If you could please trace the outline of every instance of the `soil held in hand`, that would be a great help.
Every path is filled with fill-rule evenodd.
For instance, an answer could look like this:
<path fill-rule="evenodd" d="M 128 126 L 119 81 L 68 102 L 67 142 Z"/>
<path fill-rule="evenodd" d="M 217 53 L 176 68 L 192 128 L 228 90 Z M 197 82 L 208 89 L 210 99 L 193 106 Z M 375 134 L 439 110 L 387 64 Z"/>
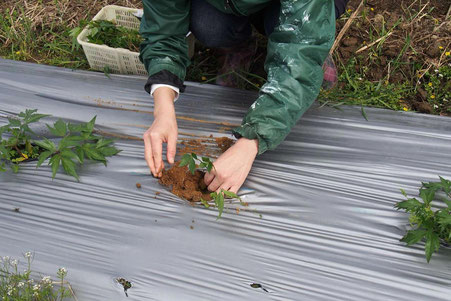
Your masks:
<path fill-rule="evenodd" d="M 204 172 L 197 170 L 195 171 L 194 175 L 189 171 L 187 166 L 179 167 L 180 162 L 176 162 L 171 168 L 167 170 L 163 170 L 163 174 L 159 181 L 160 184 L 172 188 L 171 192 L 176 195 L 191 202 L 199 202 L 201 198 L 207 201 L 211 200 L 210 193 L 207 189 L 203 179 L 204 177 Z"/>

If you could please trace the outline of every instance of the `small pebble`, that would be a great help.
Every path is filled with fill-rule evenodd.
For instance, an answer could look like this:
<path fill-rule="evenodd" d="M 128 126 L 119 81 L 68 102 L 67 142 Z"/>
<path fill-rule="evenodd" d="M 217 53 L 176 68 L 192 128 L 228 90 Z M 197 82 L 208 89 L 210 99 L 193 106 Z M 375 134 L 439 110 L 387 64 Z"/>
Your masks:
<path fill-rule="evenodd" d="M 141 184 L 140 183 L 136 183 L 136 186 L 139 190 L 141 188 Z"/>

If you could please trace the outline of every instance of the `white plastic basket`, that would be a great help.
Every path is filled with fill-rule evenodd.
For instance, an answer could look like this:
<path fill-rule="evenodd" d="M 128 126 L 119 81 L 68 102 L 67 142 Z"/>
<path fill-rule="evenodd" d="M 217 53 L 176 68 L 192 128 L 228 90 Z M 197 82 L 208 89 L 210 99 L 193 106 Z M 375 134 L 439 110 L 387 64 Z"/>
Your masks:
<path fill-rule="evenodd" d="M 100 45 L 88 42 L 87 36 L 91 33 L 87 25 L 82 31 L 77 38 L 78 43 L 82 46 L 91 69 L 102 71 L 108 66 L 110 73 L 128 74 L 147 75 L 147 71 L 144 66 L 140 61 L 138 52 L 133 52 L 127 49 L 119 48 L 114 48 L 104 45 Z M 139 30 L 140 22 L 138 18 L 133 15 L 138 9 L 123 7 L 114 5 L 110 5 L 102 8 L 92 20 L 106 20 L 115 22 L 117 25 L 125 27 L 129 29 L 134 29 Z M 187 38 L 189 58 L 191 58 L 194 52 L 194 38 L 192 34 L 188 33 Z"/>

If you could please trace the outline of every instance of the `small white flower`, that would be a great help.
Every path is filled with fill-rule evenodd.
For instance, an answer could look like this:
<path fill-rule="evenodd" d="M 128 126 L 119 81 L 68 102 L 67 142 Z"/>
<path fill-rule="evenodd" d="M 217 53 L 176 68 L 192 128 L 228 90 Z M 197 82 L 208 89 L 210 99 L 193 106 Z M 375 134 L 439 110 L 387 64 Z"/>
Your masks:
<path fill-rule="evenodd" d="M 50 277 L 51 276 L 46 276 L 42 278 L 42 282 L 45 284 L 50 284 L 52 281 Z"/>
<path fill-rule="evenodd" d="M 33 279 L 30 279 L 29 278 L 28 283 L 33 284 L 34 282 L 34 280 Z"/>
<path fill-rule="evenodd" d="M 37 284 L 33 286 L 33 290 L 36 291 L 37 291 L 42 287 L 38 284 Z"/>
<path fill-rule="evenodd" d="M 434 104 L 434 108 L 437 109 L 438 107 L 438 105 Z"/>
<path fill-rule="evenodd" d="M 437 75 L 441 78 L 443 78 L 443 74 L 442 75 L 441 73 Z"/>
<path fill-rule="evenodd" d="M 39 295 L 39 293 L 38 292 L 34 292 L 33 295 L 34 297 L 38 297 Z"/>
<path fill-rule="evenodd" d="M 8 256 L 4 256 L 3 259 L 5 262 L 8 261 L 9 261 L 10 257 Z"/>
<path fill-rule="evenodd" d="M 67 273 L 67 269 L 63 267 L 62 267 L 59 269 L 60 273 L 64 273 L 63 274 Z"/>
<path fill-rule="evenodd" d="M 435 69 L 434 72 L 437 73 L 440 71 L 437 69 Z"/>
<path fill-rule="evenodd" d="M 18 261 L 16 260 L 12 260 L 11 263 L 14 267 L 15 266 L 18 264 Z"/>
<path fill-rule="evenodd" d="M 20 288 L 24 287 L 25 283 L 21 281 L 21 282 L 18 283 L 18 287 Z"/>
<path fill-rule="evenodd" d="M 26 252 L 24 256 L 27 258 L 31 258 L 32 254 L 31 252 Z"/>
<path fill-rule="evenodd" d="M 12 288 L 10 291 L 10 288 L 7 292 L 7 295 L 10 296 L 11 296 L 13 292 Z"/>

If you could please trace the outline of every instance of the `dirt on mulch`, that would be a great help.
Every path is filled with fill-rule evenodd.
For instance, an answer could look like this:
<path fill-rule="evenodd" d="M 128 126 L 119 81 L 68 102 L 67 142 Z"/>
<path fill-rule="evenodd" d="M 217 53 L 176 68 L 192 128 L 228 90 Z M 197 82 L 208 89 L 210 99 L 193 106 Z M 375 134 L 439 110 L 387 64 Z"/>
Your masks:
<path fill-rule="evenodd" d="M 221 149 L 222 153 L 229 149 L 234 143 L 235 141 L 227 137 L 218 137 L 220 138 L 215 138 L 217 145 L 220 149 Z"/>
<path fill-rule="evenodd" d="M 204 182 L 204 178 L 205 172 L 197 169 L 193 175 L 190 171 L 187 166 L 179 167 L 180 162 L 175 162 L 169 169 L 163 170 L 159 183 L 164 186 L 170 187 L 172 193 L 191 202 L 198 202 L 202 199 L 209 202 L 212 198 L 210 196 L 210 192 Z M 181 155 L 188 153 L 195 153 L 200 156 L 208 156 L 209 153 L 213 153 L 220 154 L 224 152 L 233 145 L 234 141 L 227 137 L 222 137 L 214 138 L 211 135 L 209 138 L 189 139 L 182 142 L 183 147 L 178 151 Z M 213 141 L 215 144 L 211 145 Z"/>
<path fill-rule="evenodd" d="M 211 158 L 216 157 L 224 152 L 233 145 L 235 141 L 227 137 L 217 137 L 215 138 L 211 135 L 210 137 L 200 138 L 193 138 L 183 139 L 180 146 L 176 151 L 181 154 L 190 153 L 194 153 L 198 155 L 209 157 Z"/>

